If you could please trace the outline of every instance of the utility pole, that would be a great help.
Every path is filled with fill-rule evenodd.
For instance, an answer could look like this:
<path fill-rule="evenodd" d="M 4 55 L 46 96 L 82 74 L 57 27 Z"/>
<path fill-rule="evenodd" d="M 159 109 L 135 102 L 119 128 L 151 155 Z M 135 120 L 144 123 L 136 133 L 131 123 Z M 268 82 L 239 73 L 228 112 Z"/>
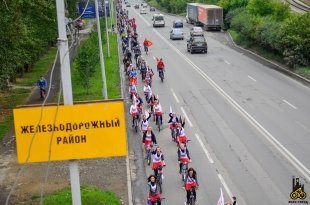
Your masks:
<path fill-rule="evenodd" d="M 112 30 L 112 26 L 114 22 L 113 23 L 114 18 L 113 13 L 114 8 L 113 7 L 113 0 L 109 0 L 110 5 L 109 3 L 110 11 L 110 15 L 111 29 L 112 33 L 113 31 Z"/>
<path fill-rule="evenodd" d="M 102 90 L 103 97 L 107 100 L 108 99 L 107 86 L 106 78 L 105 74 L 105 70 L 104 59 L 102 46 L 101 31 L 100 24 L 99 11 L 98 0 L 95 0 L 96 17 L 97 23 L 98 40 L 99 44 L 99 48 L 100 54 L 99 52 L 100 57 L 100 61 L 101 69 L 103 87 Z"/>
<path fill-rule="evenodd" d="M 108 27 L 107 16 L 107 11 L 106 7 L 108 3 L 109 5 L 109 1 L 108 0 L 104 0 L 105 17 L 105 23 L 107 40 L 108 54 L 109 59 L 110 57 L 110 52 L 109 37 Z"/>
<path fill-rule="evenodd" d="M 68 41 L 67 37 L 66 28 L 64 0 L 56 0 L 57 15 L 58 27 L 59 39 L 58 37 L 59 56 L 61 68 L 61 78 L 62 82 L 63 92 L 64 105 L 73 105 L 72 87 L 71 78 L 71 74 L 69 54 Z M 69 164 L 70 172 L 70 181 L 71 185 L 72 203 L 74 205 L 81 205 L 81 199 L 80 186 L 79 175 L 78 162 L 75 160 L 71 160 Z"/>

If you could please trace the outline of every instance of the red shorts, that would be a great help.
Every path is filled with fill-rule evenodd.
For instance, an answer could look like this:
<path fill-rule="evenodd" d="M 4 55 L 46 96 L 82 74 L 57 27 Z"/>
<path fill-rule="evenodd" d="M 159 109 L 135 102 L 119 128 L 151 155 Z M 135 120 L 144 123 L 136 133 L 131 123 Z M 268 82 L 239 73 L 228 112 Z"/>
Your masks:
<path fill-rule="evenodd" d="M 162 166 L 162 162 L 160 161 L 161 162 L 156 162 L 154 163 L 153 161 L 152 168 L 152 169 L 156 169 Z"/>
<path fill-rule="evenodd" d="M 132 113 L 131 116 L 134 117 L 138 116 L 138 113 Z"/>
<path fill-rule="evenodd" d="M 188 183 L 185 184 L 185 189 L 187 190 L 191 190 L 189 189 L 197 187 L 197 183 L 195 182 L 191 183 L 190 184 Z"/>
<path fill-rule="evenodd" d="M 171 128 L 169 129 L 173 129 L 176 128 L 176 124 L 174 123 L 170 123 L 169 127 Z"/>
<path fill-rule="evenodd" d="M 178 142 L 181 143 L 185 143 L 187 141 L 187 137 L 185 135 L 183 136 L 179 136 L 178 138 Z"/>
<path fill-rule="evenodd" d="M 152 144 L 152 141 L 145 141 L 147 140 L 144 141 L 145 147 L 147 147 Z"/>
<path fill-rule="evenodd" d="M 162 114 L 162 112 L 155 112 L 156 117 L 157 116 L 161 116 Z"/>
<path fill-rule="evenodd" d="M 183 165 L 184 163 L 188 164 L 189 163 L 189 159 L 187 158 L 180 158 L 180 161 Z"/>
<path fill-rule="evenodd" d="M 154 195 L 149 195 L 149 199 L 153 202 L 159 199 L 160 199 L 160 194 L 156 194 Z"/>

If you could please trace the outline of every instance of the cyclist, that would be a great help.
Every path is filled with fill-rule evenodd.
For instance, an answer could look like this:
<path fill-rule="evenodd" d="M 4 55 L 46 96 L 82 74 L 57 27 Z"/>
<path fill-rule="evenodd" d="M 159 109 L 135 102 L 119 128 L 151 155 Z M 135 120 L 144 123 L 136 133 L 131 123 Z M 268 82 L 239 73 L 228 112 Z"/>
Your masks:
<path fill-rule="evenodd" d="M 152 94 L 152 95 L 148 102 L 151 108 L 151 112 L 153 113 L 154 111 L 153 110 L 155 102 L 157 99 L 156 95 L 154 94 Z"/>
<path fill-rule="evenodd" d="M 144 48 L 144 50 L 147 54 L 148 51 L 149 41 L 145 38 L 144 43 L 143 41 Z"/>
<path fill-rule="evenodd" d="M 160 72 L 164 72 L 165 68 L 164 62 L 163 61 L 161 57 L 157 64 L 157 70 L 160 74 Z"/>
<path fill-rule="evenodd" d="M 153 205 L 153 202 L 157 202 L 158 205 L 161 205 L 159 189 L 158 189 L 156 181 L 156 176 L 154 175 L 150 175 L 148 178 L 149 194 L 148 198 L 149 202 L 148 205 Z"/>
<path fill-rule="evenodd" d="M 130 108 L 130 112 L 129 110 L 131 117 L 132 115 L 132 127 L 134 127 L 134 122 L 136 119 L 139 120 L 139 112 L 136 104 L 134 103 L 133 102 Z"/>
<path fill-rule="evenodd" d="M 145 82 L 149 82 L 147 83 L 151 86 L 152 81 L 152 77 L 154 74 L 153 70 L 148 66 L 147 65 L 147 70 L 145 78 Z"/>
<path fill-rule="evenodd" d="M 153 157 L 152 164 L 152 168 L 154 171 L 154 175 L 157 176 L 159 170 L 161 170 L 163 166 L 165 166 L 164 156 L 162 152 L 161 151 L 160 147 L 156 147 L 156 149 L 155 150 L 151 152 Z"/>
<path fill-rule="evenodd" d="M 145 60 L 143 58 L 140 64 L 140 68 L 139 66 L 142 76 L 142 80 L 145 80 L 146 75 L 147 71 L 147 64 Z"/>
<path fill-rule="evenodd" d="M 151 99 L 152 93 L 152 89 L 148 83 L 145 83 L 144 88 L 143 86 L 143 90 L 145 95 L 146 102 L 149 102 L 150 97 Z"/>
<path fill-rule="evenodd" d="M 197 175 L 196 171 L 192 168 L 189 168 L 187 172 L 187 177 L 186 175 L 184 186 L 183 188 L 186 190 L 187 194 L 186 196 L 187 200 L 186 204 L 189 205 L 190 198 L 191 192 L 192 190 L 194 197 L 195 202 L 196 200 L 196 187 L 197 189 L 199 185 L 198 182 Z"/>
<path fill-rule="evenodd" d="M 172 135 L 173 129 L 176 129 L 176 125 L 179 121 L 179 120 L 175 113 L 174 112 L 170 112 L 172 113 L 169 113 L 169 116 L 170 118 L 168 122 L 169 123 L 169 127 L 171 131 L 171 136 L 173 137 Z M 176 139 L 172 139 L 173 141 Z M 174 138 L 176 136 L 175 134 Z"/>
<path fill-rule="evenodd" d="M 149 125 L 147 128 L 146 132 L 144 132 L 142 142 L 143 143 L 145 148 L 145 153 L 147 150 L 146 151 L 147 147 L 152 145 L 153 144 L 157 144 L 156 138 L 155 135 L 152 130 L 151 126 Z"/>
<path fill-rule="evenodd" d="M 148 116 L 147 116 L 144 114 L 142 118 L 141 125 L 140 127 L 142 132 L 143 132 L 143 134 L 147 131 L 149 124 L 149 120 L 151 116 L 151 114 L 149 111 Z"/>
<path fill-rule="evenodd" d="M 131 85 L 129 87 L 129 93 L 132 100 L 133 96 L 137 94 L 137 88 L 135 84 Z"/>
<path fill-rule="evenodd" d="M 159 118 L 161 126 L 162 124 L 162 109 L 161 105 L 158 100 L 159 99 L 155 100 L 154 108 L 152 109 L 154 109 L 154 113 L 156 116 L 156 123 L 157 121 L 158 116 Z"/>
<path fill-rule="evenodd" d="M 188 149 L 187 148 L 183 143 L 180 143 L 179 146 L 177 153 L 178 153 L 178 158 L 179 164 L 180 166 L 179 167 L 180 169 L 179 170 L 180 175 L 182 170 L 182 166 L 184 163 L 188 163 L 192 161 L 191 160 Z"/>
<path fill-rule="evenodd" d="M 135 68 L 136 67 L 132 67 L 130 73 L 129 72 L 130 85 L 137 85 L 137 72 Z"/>
<path fill-rule="evenodd" d="M 182 123 L 177 123 L 177 129 L 176 134 L 177 142 L 180 143 L 186 143 L 187 139 L 184 128 L 185 123 L 184 121 L 182 125 Z"/>
<path fill-rule="evenodd" d="M 46 80 L 42 75 L 39 80 L 37 82 L 37 87 L 39 87 L 40 91 L 40 97 L 43 98 L 45 97 L 46 89 L 47 85 L 47 81 Z"/>

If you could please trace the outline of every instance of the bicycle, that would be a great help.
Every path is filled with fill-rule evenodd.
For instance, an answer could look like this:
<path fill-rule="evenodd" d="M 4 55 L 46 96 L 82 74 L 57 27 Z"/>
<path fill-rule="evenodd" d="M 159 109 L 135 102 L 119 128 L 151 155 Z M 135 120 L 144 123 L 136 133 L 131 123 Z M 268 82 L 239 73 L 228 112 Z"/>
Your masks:
<path fill-rule="evenodd" d="M 192 187 L 190 190 L 190 196 L 189 201 L 189 205 L 195 205 L 196 204 L 196 200 L 194 195 L 194 191 L 192 190 L 197 189 L 196 187 Z"/>
<path fill-rule="evenodd" d="M 134 129 L 137 134 L 138 130 L 139 124 L 140 119 L 139 121 L 139 115 L 137 114 L 133 116 L 134 118 L 134 122 L 133 126 L 134 124 Z"/>
<path fill-rule="evenodd" d="M 164 71 L 163 70 L 159 70 L 159 76 L 161 80 L 162 83 L 164 80 Z"/>
<path fill-rule="evenodd" d="M 151 161 L 151 154 L 152 144 L 148 144 L 148 146 L 147 144 L 145 148 L 146 150 L 146 157 L 147 165 L 150 165 Z"/>
<path fill-rule="evenodd" d="M 156 115 L 155 119 L 156 117 L 155 121 L 156 119 L 156 124 L 158 128 L 159 133 L 161 130 L 161 123 L 160 116 L 162 115 L 154 114 Z"/>
<path fill-rule="evenodd" d="M 181 174 L 182 180 L 184 183 L 186 178 L 188 167 L 188 162 L 181 162 L 182 163 Z"/>
<path fill-rule="evenodd" d="M 176 142 L 176 128 L 174 124 L 173 127 L 171 129 L 171 133 L 172 141 L 175 142 Z"/>
<path fill-rule="evenodd" d="M 43 99 L 45 98 L 46 90 L 44 88 L 40 88 L 40 98 Z"/>
<path fill-rule="evenodd" d="M 162 194 L 163 189 L 162 188 L 162 184 L 163 182 L 162 179 L 163 181 L 162 176 L 163 176 L 162 173 L 162 166 L 157 168 L 156 167 L 157 171 L 156 182 L 158 186 L 160 194 Z"/>

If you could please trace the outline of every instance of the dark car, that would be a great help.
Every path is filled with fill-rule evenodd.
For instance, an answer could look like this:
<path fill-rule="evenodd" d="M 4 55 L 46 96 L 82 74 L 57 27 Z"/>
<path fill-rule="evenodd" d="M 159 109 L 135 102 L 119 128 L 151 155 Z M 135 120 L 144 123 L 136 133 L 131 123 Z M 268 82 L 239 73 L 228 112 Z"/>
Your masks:
<path fill-rule="evenodd" d="M 173 23 L 173 28 L 183 28 L 183 24 L 182 20 L 174 20 Z"/>
<path fill-rule="evenodd" d="M 130 7 L 132 6 L 128 3 L 127 5 L 126 3 L 126 7 Z"/>
<path fill-rule="evenodd" d="M 150 11 L 155 11 L 155 8 L 154 7 L 150 7 Z"/>
<path fill-rule="evenodd" d="M 139 9 L 139 4 L 135 4 L 134 7 L 135 9 Z"/>
<path fill-rule="evenodd" d="M 191 54 L 198 51 L 199 52 L 207 53 L 208 48 L 206 40 L 204 37 L 205 36 L 192 36 L 187 42 L 187 51 L 191 53 Z"/>

